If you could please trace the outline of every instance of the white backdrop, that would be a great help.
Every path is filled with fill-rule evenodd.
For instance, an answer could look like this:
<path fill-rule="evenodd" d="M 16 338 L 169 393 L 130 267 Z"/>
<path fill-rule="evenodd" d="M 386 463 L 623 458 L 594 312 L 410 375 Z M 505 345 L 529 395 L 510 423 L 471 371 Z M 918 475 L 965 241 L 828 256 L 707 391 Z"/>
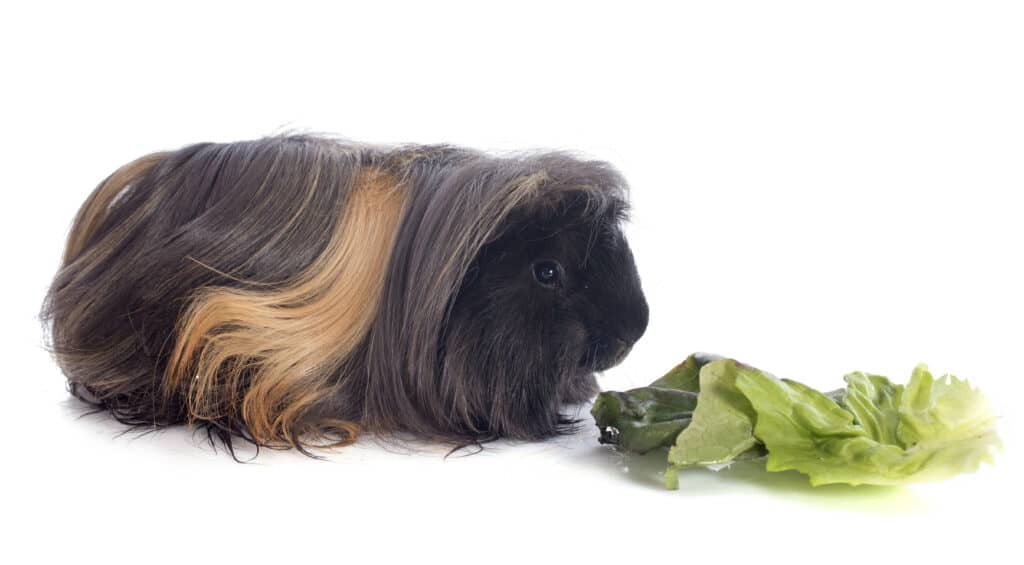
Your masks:
<path fill-rule="evenodd" d="M 387 558 L 422 561 L 631 563 L 760 560 L 788 562 L 1017 562 L 1019 529 L 1005 513 L 1021 509 L 1019 442 L 1024 308 L 1020 195 L 1024 185 L 1024 14 L 1016 2 L 861 2 L 489 3 L 248 3 L 6 4 L 0 10 L 4 276 L 3 503 L 2 562 L 209 563 L 231 560 L 371 563 Z M 951 481 L 899 489 L 809 487 L 800 475 L 769 474 L 751 467 L 682 473 L 679 492 L 662 490 L 657 459 L 623 459 L 596 443 L 596 429 L 548 443 L 494 445 L 481 455 L 443 460 L 441 451 L 392 453 L 368 439 L 319 463 L 292 452 L 263 452 L 254 463 L 240 466 L 180 428 L 135 438 L 106 416 L 79 417 L 83 406 L 68 397 L 61 374 L 42 348 L 37 311 L 76 207 L 112 169 L 144 153 L 200 141 L 231 141 L 288 129 L 330 132 L 371 142 L 450 142 L 484 149 L 567 148 L 613 162 L 633 185 L 634 218 L 628 230 L 652 312 L 650 327 L 625 363 L 600 377 L 604 389 L 645 385 L 695 350 L 718 352 L 828 391 L 850 370 L 873 371 L 904 383 L 917 362 L 967 378 L 996 404 L 1006 448 L 996 466 Z"/>

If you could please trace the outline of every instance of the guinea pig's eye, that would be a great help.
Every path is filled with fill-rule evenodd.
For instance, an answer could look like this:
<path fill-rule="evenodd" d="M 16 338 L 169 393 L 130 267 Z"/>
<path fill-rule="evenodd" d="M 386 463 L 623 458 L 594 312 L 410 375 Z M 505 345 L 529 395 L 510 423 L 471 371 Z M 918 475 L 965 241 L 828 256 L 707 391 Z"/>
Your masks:
<path fill-rule="evenodd" d="M 538 283 L 547 286 L 553 286 L 557 284 L 561 277 L 562 269 L 558 262 L 550 260 L 537 261 L 533 265 L 533 274 Z"/>

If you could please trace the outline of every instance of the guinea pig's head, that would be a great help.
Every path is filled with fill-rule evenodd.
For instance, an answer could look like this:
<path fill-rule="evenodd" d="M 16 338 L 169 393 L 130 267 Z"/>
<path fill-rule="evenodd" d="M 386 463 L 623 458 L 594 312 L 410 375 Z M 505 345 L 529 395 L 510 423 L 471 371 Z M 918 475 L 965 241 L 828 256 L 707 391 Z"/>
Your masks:
<path fill-rule="evenodd" d="M 594 374 L 619 364 L 644 332 L 648 322 L 648 310 L 631 251 L 622 231 L 623 202 L 615 201 L 596 207 L 588 192 L 570 190 L 550 194 L 510 214 L 496 238 L 484 246 L 470 266 L 455 297 L 443 340 L 443 376 L 452 384 L 451 397 L 476 428 L 507 437 L 534 439 L 552 435 L 570 421 L 560 412 L 564 406 L 588 400 L 599 391 Z"/>
<path fill-rule="evenodd" d="M 588 400 L 599 391 L 594 374 L 619 364 L 647 328 L 648 310 L 631 250 L 621 230 L 628 211 L 626 181 L 605 162 L 580 160 L 557 152 L 524 159 L 504 160 L 471 160 L 450 172 L 427 191 L 416 192 L 407 216 L 413 223 L 399 236 L 381 326 L 381 346 L 370 355 L 378 364 L 370 372 L 391 377 L 369 385 L 367 415 L 383 428 L 402 428 L 470 443 L 500 437 L 538 439 L 573 430 L 576 421 L 564 413 L 567 406 Z"/>

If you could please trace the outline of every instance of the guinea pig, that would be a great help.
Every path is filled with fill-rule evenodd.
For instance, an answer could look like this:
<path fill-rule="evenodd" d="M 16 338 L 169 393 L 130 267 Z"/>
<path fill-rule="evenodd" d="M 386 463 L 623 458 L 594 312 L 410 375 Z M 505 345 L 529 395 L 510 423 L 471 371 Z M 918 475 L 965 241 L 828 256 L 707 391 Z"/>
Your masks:
<path fill-rule="evenodd" d="M 201 143 L 141 157 L 115 171 L 95 188 L 74 218 L 61 263 L 41 310 L 47 345 L 67 378 L 69 392 L 134 429 L 155 429 L 178 424 L 205 431 L 212 445 L 219 439 L 234 456 L 233 438 L 281 449 L 342 446 L 353 442 L 362 430 L 383 437 L 407 436 L 462 447 L 501 438 L 536 440 L 575 431 L 578 420 L 565 415 L 565 407 L 586 402 L 600 390 L 594 374 L 619 364 L 647 328 L 648 308 L 622 224 L 628 214 L 628 186 L 611 165 L 556 151 L 497 156 L 450 145 L 368 145 L 321 136 L 292 134 L 232 143 Z"/>

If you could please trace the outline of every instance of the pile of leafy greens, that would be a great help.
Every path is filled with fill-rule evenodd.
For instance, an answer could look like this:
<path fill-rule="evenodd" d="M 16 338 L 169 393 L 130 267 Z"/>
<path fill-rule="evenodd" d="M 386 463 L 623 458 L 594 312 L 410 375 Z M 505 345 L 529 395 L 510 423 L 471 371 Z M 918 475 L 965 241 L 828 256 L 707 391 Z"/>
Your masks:
<path fill-rule="evenodd" d="M 644 453 L 667 446 L 669 466 L 665 473 L 666 488 L 678 488 L 678 470 L 693 467 L 719 467 L 741 459 L 766 458 L 767 471 L 796 470 L 809 476 L 812 486 L 836 483 L 888 485 L 947 478 L 957 474 L 975 471 L 983 460 L 991 463 L 1001 444 L 995 430 L 995 417 L 984 396 L 964 381 L 948 375 L 936 380 L 923 364 L 916 367 L 907 386 L 894 384 L 882 376 L 856 372 L 845 376 L 847 387 L 824 394 L 793 380 L 782 379 L 731 359 L 696 353 L 649 386 L 622 392 L 601 392 L 591 410 L 600 431 L 600 441 L 631 453 Z"/>

